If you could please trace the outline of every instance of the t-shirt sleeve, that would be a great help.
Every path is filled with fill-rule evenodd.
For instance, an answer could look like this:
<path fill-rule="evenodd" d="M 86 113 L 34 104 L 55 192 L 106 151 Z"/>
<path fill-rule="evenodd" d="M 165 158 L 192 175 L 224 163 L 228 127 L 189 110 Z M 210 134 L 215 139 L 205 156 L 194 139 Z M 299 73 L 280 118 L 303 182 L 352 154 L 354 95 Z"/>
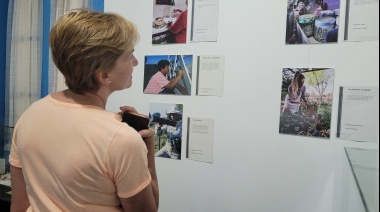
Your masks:
<path fill-rule="evenodd" d="M 11 151 L 10 152 L 9 158 L 9 162 L 12 166 L 16 167 L 21 168 L 21 164 L 18 151 L 18 147 L 16 141 L 16 137 L 17 125 L 16 126 L 12 139 Z"/>
<path fill-rule="evenodd" d="M 147 149 L 144 142 L 138 133 L 127 125 L 124 125 L 116 134 L 112 142 L 111 142 L 107 156 L 107 167 L 110 177 L 114 180 L 117 191 L 119 197 L 124 198 L 128 198 L 135 195 L 149 185 L 151 181 L 150 173 L 148 168 Z"/>
<path fill-rule="evenodd" d="M 144 93 L 149 93 L 156 94 L 162 91 L 163 88 L 170 82 L 164 75 L 159 72 L 158 72 L 154 75 L 153 75 L 148 84 L 145 90 L 144 89 Z"/>
<path fill-rule="evenodd" d="M 161 89 L 165 87 L 170 81 L 163 75 L 161 74 L 163 76 L 157 75 L 156 79 L 155 79 L 157 83 L 159 88 Z"/>

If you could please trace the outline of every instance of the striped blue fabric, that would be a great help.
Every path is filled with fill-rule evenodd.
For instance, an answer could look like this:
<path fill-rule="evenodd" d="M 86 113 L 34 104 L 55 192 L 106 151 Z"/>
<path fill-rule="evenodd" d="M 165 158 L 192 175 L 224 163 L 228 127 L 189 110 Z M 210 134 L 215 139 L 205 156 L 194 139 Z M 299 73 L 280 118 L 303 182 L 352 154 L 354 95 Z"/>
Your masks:
<path fill-rule="evenodd" d="M 6 71 L 5 73 L 6 67 L 6 48 L 7 26 L 7 20 L 8 8 L 9 0 L 4 0 L 0 2 L 0 158 L 4 158 L 4 130 L 5 108 L 5 77 Z"/>
<path fill-rule="evenodd" d="M 90 3 L 92 3 L 91 8 L 93 10 L 100 11 L 104 11 L 104 0 L 94 0 Z"/>
<path fill-rule="evenodd" d="M 6 65 L 7 67 L 6 58 L 6 43 L 10 43 L 11 36 L 7 36 L 7 25 L 8 11 L 8 7 L 12 8 L 14 4 L 13 1 L 5 0 L 0 1 L 0 125 L 3 125 L 4 121 L 5 113 L 5 95 Z M 49 83 L 49 44 L 50 22 L 51 0 L 43 0 L 43 31 L 42 54 L 42 61 L 41 94 L 41 98 L 45 97 L 48 93 Z M 92 0 L 91 3 L 90 8 L 94 10 L 100 11 L 104 11 L 104 0 Z M 8 26 L 8 33 L 10 29 L 11 31 L 11 26 Z M 12 14 L 8 17 L 12 18 Z"/>
<path fill-rule="evenodd" d="M 8 8 L 9 0 L 4 0 L 0 2 L 0 126 L 4 124 L 5 110 L 5 80 L 6 60 L 6 50 L 7 24 L 7 20 Z M 0 156 L 1 158 L 1 153 Z"/>
<path fill-rule="evenodd" d="M 42 63 L 41 90 L 41 98 L 45 97 L 48 93 L 49 81 L 49 43 L 50 23 L 50 17 L 51 5 L 50 0 L 43 0 L 43 28 L 42 55 Z"/>

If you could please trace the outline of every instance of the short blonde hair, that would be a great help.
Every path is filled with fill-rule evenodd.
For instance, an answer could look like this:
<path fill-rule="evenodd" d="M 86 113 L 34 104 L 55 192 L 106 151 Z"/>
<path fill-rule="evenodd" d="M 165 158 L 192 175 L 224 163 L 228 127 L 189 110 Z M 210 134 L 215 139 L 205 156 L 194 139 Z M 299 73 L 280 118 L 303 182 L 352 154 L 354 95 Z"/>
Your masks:
<path fill-rule="evenodd" d="M 52 57 L 55 64 L 62 74 L 64 75 L 66 84 L 71 91 L 81 94 L 85 92 L 97 91 L 99 88 L 99 83 L 95 77 L 97 72 L 101 70 L 109 72 L 119 57 L 127 51 L 133 50 L 139 39 L 139 35 L 135 25 L 118 14 L 93 11 L 84 9 L 71 11 L 60 18 L 52 29 L 50 35 L 50 44 Z"/>

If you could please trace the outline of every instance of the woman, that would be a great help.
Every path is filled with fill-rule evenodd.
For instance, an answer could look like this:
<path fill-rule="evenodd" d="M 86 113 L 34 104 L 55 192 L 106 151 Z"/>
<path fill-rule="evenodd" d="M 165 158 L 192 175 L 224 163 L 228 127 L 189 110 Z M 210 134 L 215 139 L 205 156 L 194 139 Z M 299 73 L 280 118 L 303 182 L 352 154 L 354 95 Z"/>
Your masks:
<path fill-rule="evenodd" d="M 174 9 L 173 11 L 174 15 L 172 16 L 176 16 L 176 21 L 173 23 L 169 22 L 168 25 L 169 28 L 172 33 L 173 33 L 174 37 L 174 42 L 177 43 L 186 43 L 187 37 L 187 22 L 188 10 L 186 9 L 187 10 Z M 186 6 L 188 6 L 188 0 L 186 0 Z"/>
<path fill-rule="evenodd" d="M 51 53 L 55 64 L 63 75 L 69 89 L 48 96 L 32 104 L 24 113 L 16 125 L 13 138 L 10 156 L 12 183 L 12 211 L 158 211 L 158 187 L 154 161 L 153 130 L 145 130 L 138 132 L 121 121 L 120 115 L 105 110 L 108 97 L 115 91 L 129 88 L 132 84 L 133 67 L 139 64 L 133 53 L 139 35 L 134 24 L 117 14 L 96 12 L 84 10 L 76 10 L 68 13 L 59 19 L 51 31 L 50 38 Z M 131 107 L 124 106 L 120 110 L 137 112 Z"/>
<path fill-rule="evenodd" d="M 286 95 L 283 110 L 283 112 L 290 110 L 291 113 L 294 114 L 299 112 L 300 105 L 306 103 L 307 101 L 305 97 L 305 94 L 306 88 L 304 84 L 305 80 L 305 76 L 299 71 L 298 70 L 295 74 L 293 79 L 291 83 L 288 88 L 288 94 Z"/>

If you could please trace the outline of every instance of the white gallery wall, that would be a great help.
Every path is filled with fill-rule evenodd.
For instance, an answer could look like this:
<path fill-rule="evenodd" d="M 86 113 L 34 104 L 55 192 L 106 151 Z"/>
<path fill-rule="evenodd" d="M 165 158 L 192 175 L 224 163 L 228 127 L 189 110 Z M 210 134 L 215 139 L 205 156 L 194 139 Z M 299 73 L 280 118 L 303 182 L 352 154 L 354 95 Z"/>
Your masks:
<path fill-rule="evenodd" d="M 379 86 L 379 42 L 343 42 L 344 27 L 340 28 L 338 44 L 316 45 L 285 45 L 286 12 L 287 0 L 266 1 L 246 0 L 220 0 L 218 41 L 214 42 L 151 46 L 152 32 L 153 0 L 105 0 L 105 10 L 118 13 L 137 24 L 141 36 L 140 43 L 136 46 L 135 55 L 140 63 L 134 71 L 132 88 L 114 93 L 108 101 L 108 110 L 118 111 L 120 105 L 133 105 L 140 113 L 148 114 L 150 102 L 169 103 L 179 103 L 184 105 L 184 120 L 188 117 L 206 117 L 215 119 L 214 155 L 212 164 L 193 161 L 184 157 L 186 149 L 182 148 L 182 160 L 175 160 L 156 158 L 156 162 L 160 191 L 160 212 L 208 212 L 212 211 L 265 212 L 359 212 L 364 210 L 345 155 L 344 147 L 354 147 L 379 150 L 379 143 L 362 143 L 336 139 L 339 86 Z M 280 96 L 282 77 L 282 69 L 291 67 L 298 68 L 335 68 L 335 73 L 331 139 L 326 139 L 285 135 L 279 134 Z M 225 55 L 225 64 L 224 97 L 195 96 L 196 77 L 193 77 L 192 96 L 143 95 L 144 55 L 169 55 L 167 54 L 194 55 L 193 76 L 196 72 L 196 55 Z M 341 17 L 344 17 L 346 1 L 341 0 Z M 186 130 L 184 130 L 183 147 L 186 147 Z M 189 11 L 193 2 L 189 1 Z M 339 25 L 344 26 L 344 19 Z"/>

